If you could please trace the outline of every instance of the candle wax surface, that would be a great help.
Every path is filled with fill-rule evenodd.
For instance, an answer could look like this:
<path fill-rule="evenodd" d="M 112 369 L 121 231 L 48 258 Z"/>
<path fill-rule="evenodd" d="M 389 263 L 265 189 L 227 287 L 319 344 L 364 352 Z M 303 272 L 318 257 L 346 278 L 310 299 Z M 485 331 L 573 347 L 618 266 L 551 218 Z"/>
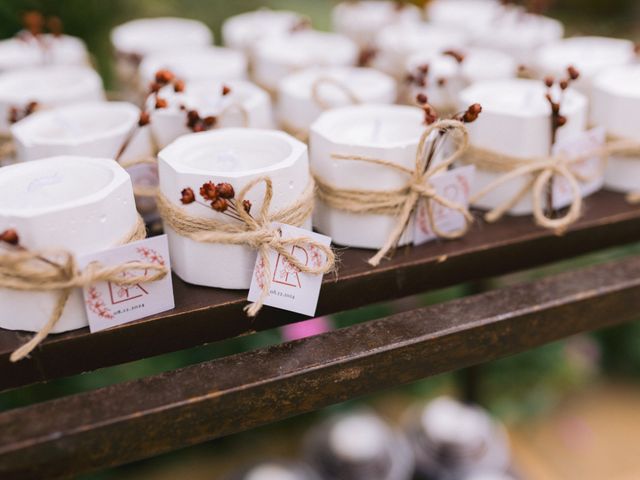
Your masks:
<path fill-rule="evenodd" d="M 392 105 L 386 106 L 370 106 L 347 107 L 325 113 L 318 122 L 322 122 L 325 135 L 333 142 L 350 145 L 381 147 L 392 147 L 412 142 L 419 138 L 425 128 L 422 122 L 422 112 L 417 108 Z"/>
<path fill-rule="evenodd" d="M 598 75 L 594 83 L 596 87 L 611 94 L 618 95 L 634 99 L 640 99 L 640 65 L 630 65 L 628 66 L 620 67 L 609 70 Z"/>
<path fill-rule="evenodd" d="M 222 33 L 225 45 L 238 49 L 246 49 L 259 40 L 266 37 L 277 35 L 288 35 L 293 27 L 304 18 L 296 12 L 284 11 L 274 11 L 266 9 L 262 9 L 234 16 L 225 21 L 222 28 Z"/>
<path fill-rule="evenodd" d="M 246 135 L 236 134 L 221 136 L 203 143 L 189 145 L 183 150 L 181 162 L 185 165 L 212 174 L 227 174 L 233 172 L 245 172 L 274 166 L 288 158 L 292 152 L 291 145 L 283 139 L 256 134 L 255 130 L 247 129 Z"/>
<path fill-rule="evenodd" d="M 106 166 L 72 159 L 64 162 L 52 162 L 48 166 L 46 161 L 19 163 L 20 168 L 10 167 L 3 168 L 0 174 L 0 204 L 4 208 L 19 211 L 23 210 L 58 207 L 94 194 L 105 188 L 112 182 L 114 175 L 113 171 Z"/>
<path fill-rule="evenodd" d="M 394 25 L 384 28 L 381 32 L 377 40 L 377 44 L 384 50 L 401 54 L 409 54 L 422 51 L 439 52 L 449 49 L 456 49 L 464 47 L 467 42 L 467 38 L 463 31 L 450 28 L 446 28 L 426 23 L 415 23 L 417 24 L 398 25 Z"/>
<path fill-rule="evenodd" d="M 271 61 L 284 64 L 300 66 L 311 65 L 340 65 L 351 64 L 357 59 L 358 49 L 354 42 L 342 35 L 331 33 L 308 30 L 294 33 L 290 35 L 281 37 L 272 37 L 257 45 L 257 54 Z"/>
<path fill-rule="evenodd" d="M 462 104 L 480 103 L 484 111 L 513 116 L 529 117 L 550 115 L 550 105 L 545 97 L 547 89 L 542 81 L 514 79 L 497 81 L 481 82 L 471 86 L 464 91 L 461 100 Z M 581 107 L 585 99 L 569 88 L 565 93 L 561 108 L 563 112 L 569 112 L 577 110 Z"/>
<path fill-rule="evenodd" d="M 536 58 L 537 65 L 542 71 L 557 74 L 565 74 L 567 66 L 571 65 L 577 68 L 581 75 L 591 76 L 607 67 L 624 64 L 632 62 L 635 56 L 633 42 L 627 40 L 599 37 L 574 37 L 550 44 L 540 49 Z"/>
<path fill-rule="evenodd" d="M 84 42 L 78 38 L 65 35 L 57 37 L 47 34 L 42 37 L 47 46 L 46 52 L 35 39 L 25 41 L 14 38 L 0 41 L 0 71 L 3 71 L 40 65 L 59 64 L 74 64 L 79 65 L 87 63 L 87 51 Z"/>
<path fill-rule="evenodd" d="M 427 17 L 431 22 L 442 25 L 463 27 L 467 28 L 479 24 L 483 25 L 491 22 L 500 14 L 502 7 L 499 2 L 492 0 L 434 0 L 427 5 Z"/>
<path fill-rule="evenodd" d="M 145 58 L 140 66 L 140 70 L 144 85 L 153 80 L 157 71 L 163 69 L 167 69 L 173 72 L 177 78 L 185 81 L 204 80 L 208 79 L 215 80 L 227 80 L 245 78 L 247 69 L 247 61 L 244 54 L 230 49 L 217 47 L 191 48 L 187 50 L 176 50 L 154 53 Z"/>
<path fill-rule="evenodd" d="M 111 40 L 117 50 L 122 52 L 146 55 L 152 52 L 161 51 L 183 47 L 196 47 L 210 45 L 213 41 L 213 36 L 206 25 L 198 21 L 181 18 L 160 17 L 134 20 L 116 27 L 111 34 Z"/>

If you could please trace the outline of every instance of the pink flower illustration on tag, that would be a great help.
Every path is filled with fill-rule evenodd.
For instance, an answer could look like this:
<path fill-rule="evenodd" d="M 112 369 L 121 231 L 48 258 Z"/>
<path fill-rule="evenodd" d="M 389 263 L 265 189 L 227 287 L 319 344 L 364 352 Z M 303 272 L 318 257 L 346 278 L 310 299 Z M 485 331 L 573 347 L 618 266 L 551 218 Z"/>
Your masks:
<path fill-rule="evenodd" d="M 107 307 L 102 299 L 102 295 L 95 286 L 91 286 L 88 291 L 88 297 L 86 301 L 87 306 L 91 311 L 97 315 L 102 318 L 109 319 L 113 319 L 114 316 L 110 309 Z"/>

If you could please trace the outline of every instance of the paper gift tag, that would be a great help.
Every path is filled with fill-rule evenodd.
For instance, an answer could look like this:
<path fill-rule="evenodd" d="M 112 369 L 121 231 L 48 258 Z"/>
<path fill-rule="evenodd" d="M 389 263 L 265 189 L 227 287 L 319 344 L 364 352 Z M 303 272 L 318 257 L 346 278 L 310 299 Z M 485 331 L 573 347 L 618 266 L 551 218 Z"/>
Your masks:
<path fill-rule="evenodd" d="M 605 128 L 597 127 L 557 142 L 553 149 L 553 155 L 562 155 L 570 158 L 585 154 L 591 151 L 601 150 L 606 140 Z M 584 182 L 580 182 L 582 195 L 586 196 L 600 189 L 604 183 L 603 174 L 602 157 L 594 156 L 569 166 L 571 170 L 583 176 L 588 180 Z M 555 175 L 553 188 L 554 208 L 569 205 L 573 199 L 570 183 L 563 177 Z"/>
<path fill-rule="evenodd" d="M 468 208 L 470 191 L 475 175 L 475 166 L 469 165 L 447 171 L 430 179 L 430 183 L 439 195 L 449 200 L 460 204 Z M 433 218 L 439 230 L 449 233 L 459 230 L 465 226 L 465 218 L 460 212 L 445 207 L 435 201 L 431 201 L 431 206 L 433 210 Z M 418 202 L 414 218 L 414 245 L 420 245 L 438 237 L 432 230 L 427 211 L 427 199 Z"/>
<path fill-rule="evenodd" d="M 254 302 L 258 300 L 261 294 L 264 282 L 270 280 L 269 294 L 264 301 L 266 305 L 314 317 L 321 286 L 323 275 L 305 273 L 301 272 L 281 255 L 272 249 L 268 254 L 270 270 L 263 264 L 260 254 L 257 258 L 248 295 L 248 300 Z M 318 267 L 324 265 L 326 261 L 325 252 L 309 244 L 290 246 L 290 253 L 304 265 Z M 286 224 L 274 223 L 273 225 L 280 229 L 283 238 L 307 237 L 318 243 L 329 246 L 332 241 L 329 237 Z"/>
<path fill-rule="evenodd" d="M 169 274 L 159 281 L 142 283 L 131 286 L 122 286 L 109 282 L 98 282 L 88 287 L 83 289 L 84 300 L 89 323 L 90 331 L 95 332 L 136 320 L 174 308 L 174 300 L 171 275 Z M 170 264 L 167 237 L 163 235 L 131 243 L 114 248 L 86 255 L 79 258 L 78 263 L 81 269 L 93 262 L 98 262 L 106 266 L 115 265 L 130 262 L 143 262 L 166 266 L 170 271 Z M 122 275 L 141 274 L 145 271 L 136 271 Z"/>

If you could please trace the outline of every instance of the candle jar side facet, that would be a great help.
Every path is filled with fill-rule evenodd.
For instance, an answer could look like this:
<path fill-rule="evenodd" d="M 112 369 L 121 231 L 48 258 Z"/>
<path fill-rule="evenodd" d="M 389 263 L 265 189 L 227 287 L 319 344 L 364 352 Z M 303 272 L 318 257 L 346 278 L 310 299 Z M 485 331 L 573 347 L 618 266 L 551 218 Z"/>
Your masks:
<path fill-rule="evenodd" d="M 237 194 L 247 184 L 257 178 L 268 177 L 273 181 L 273 197 L 269 212 L 274 213 L 296 203 L 309 183 L 308 159 L 306 146 L 285 133 L 267 130 L 230 128 L 182 136 L 159 153 L 160 189 L 167 199 L 191 215 L 234 223 L 239 222 L 200 203 L 185 205 L 180 204 L 180 192 L 187 187 L 192 188 L 199 201 L 204 201 L 199 195 L 199 187 L 206 182 L 230 183 Z M 168 236 L 173 268 L 177 275 L 188 283 L 213 287 L 236 289 L 249 289 L 257 252 L 252 248 L 242 245 L 230 245 L 198 242 L 178 234 L 165 221 L 165 231 Z M 264 184 L 259 184 L 248 193 L 247 198 L 252 203 L 251 212 L 256 215 L 262 206 L 265 189 Z M 300 227 L 310 229 L 310 219 Z"/>
<path fill-rule="evenodd" d="M 21 246 L 34 250 L 64 249 L 78 256 L 117 246 L 130 235 L 137 223 L 137 216 L 130 177 L 120 166 L 110 159 L 68 156 L 61 156 L 17 164 L 0 169 L 0 231 L 11 228 L 18 232 Z M 58 298 L 59 292 L 26 292 L 0 288 L 0 311 L 13 313 L 0 317 L 0 327 L 14 330 L 37 331 L 48 321 Z M 52 332 L 62 332 L 86 326 L 87 320 L 81 290 L 75 288 L 66 304 L 62 315 Z"/>
<path fill-rule="evenodd" d="M 613 142 L 626 139 L 640 144 L 640 129 L 638 125 L 637 117 L 640 110 L 640 68 L 637 64 L 614 68 L 602 73 L 595 78 L 592 93 L 592 118 L 595 125 L 602 126 L 612 138 Z M 610 155 L 605 175 L 605 186 L 610 189 L 623 192 L 636 192 L 640 190 L 640 156 L 634 157 Z"/>
<path fill-rule="evenodd" d="M 415 168 L 415 159 L 419 140 L 424 129 L 422 111 L 415 107 L 392 105 L 359 105 L 330 110 L 322 114 L 310 128 L 310 145 L 311 165 L 313 173 L 337 189 L 386 190 L 402 188 L 409 180 L 408 175 L 391 168 L 359 161 L 333 159 L 331 154 L 358 155 L 389 161 L 410 169 Z M 391 215 L 371 214 L 356 214 L 333 208 L 318 199 L 314 213 L 314 226 L 321 232 L 330 236 L 336 244 L 364 248 L 376 249 L 383 245 L 396 224 L 397 218 Z M 409 244 L 413 239 L 413 229 L 408 225 L 398 245 Z"/>

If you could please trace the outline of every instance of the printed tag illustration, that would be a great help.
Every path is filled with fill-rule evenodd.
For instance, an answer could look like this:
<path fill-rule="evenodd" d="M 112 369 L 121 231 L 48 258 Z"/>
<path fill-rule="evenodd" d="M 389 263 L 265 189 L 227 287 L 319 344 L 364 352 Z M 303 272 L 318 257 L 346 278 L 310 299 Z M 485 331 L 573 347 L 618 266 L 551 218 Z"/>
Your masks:
<path fill-rule="evenodd" d="M 252 302 L 258 299 L 266 282 L 270 283 L 269 294 L 263 304 L 311 316 L 315 315 L 323 274 L 312 274 L 301 272 L 284 257 L 277 252 L 272 250 L 269 254 L 269 272 L 259 255 L 257 259 L 248 296 L 248 300 Z M 290 254 L 305 266 L 321 267 L 326 261 L 326 256 L 324 252 L 311 244 L 290 245 Z M 279 228 L 283 238 L 307 237 L 318 243 L 329 246 L 332 241 L 329 237 L 289 225 L 273 223 Z"/>
<path fill-rule="evenodd" d="M 83 289 L 86 310 L 91 332 L 95 332 L 119 325 L 175 308 L 171 276 L 169 273 L 163 279 L 153 282 L 140 283 L 132 285 L 120 285 L 110 282 L 99 282 Z M 143 262 L 167 267 L 170 272 L 170 264 L 167 237 L 163 236 L 154 237 L 81 257 L 78 261 L 81 269 L 93 262 L 98 262 L 106 266 L 132 262 Z M 129 276 L 147 273 L 141 270 L 125 272 L 122 276 Z"/>
<path fill-rule="evenodd" d="M 432 178 L 430 182 L 438 194 L 451 201 L 468 207 L 471 186 L 474 180 L 475 168 L 472 164 L 450 170 Z M 432 200 L 431 205 L 434 221 L 438 229 L 444 232 L 450 233 L 465 227 L 465 218 L 461 213 L 446 207 L 437 202 Z M 427 199 L 418 202 L 414 216 L 414 245 L 420 245 L 437 238 L 431 226 L 427 206 Z"/>

